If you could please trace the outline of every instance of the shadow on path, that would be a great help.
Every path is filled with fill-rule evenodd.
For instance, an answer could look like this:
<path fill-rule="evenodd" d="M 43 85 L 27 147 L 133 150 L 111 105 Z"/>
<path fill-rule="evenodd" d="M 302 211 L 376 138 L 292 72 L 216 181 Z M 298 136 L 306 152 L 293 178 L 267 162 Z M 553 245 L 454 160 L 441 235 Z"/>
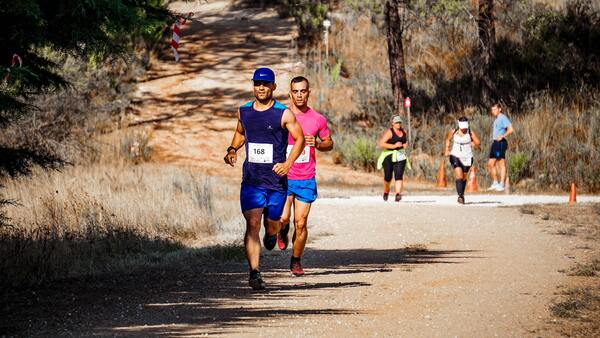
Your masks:
<path fill-rule="evenodd" d="M 475 258 L 477 251 L 463 250 L 419 250 L 402 248 L 382 250 L 371 249 L 341 250 L 308 249 L 305 256 L 307 277 L 289 280 L 284 277 L 288 275 L 289 252 L 271 252 L 263 256 L 263 270 L 269 288 L 265 291 L 252 291 L 247 286 L 247 268 L 245 263 L 205 263 L 199 260 L 161 271 L 154 269 L 140 273 L 123 276 L 105 276 L 91 280 L 75 280 L 56 283 L 37 290 L 22 290 L 14 293 L 8 300 L 9 304 L 2 312 L 2 330 L 11 334 L 42 335 L 53 336 L 59 334 L 88 335 L 95 334 L 107 335 L 120 334 L 145 336 L 157 334 L 178 336 L 199 332 L 213 334 L 224 334 L 243 331 L 245 325 L 267 318 L 315 317 L 323 314 L 334 315 L 347 315 L 360 313 L 365 310 L 327 307 L 308 310 L 275 305 L 281 302 L 268 302 L 274 300 L 285 300 L 287 305 L 296 298 L 315 297 L 313 291 L 372 287 L 370 283 L 358 281 L 333 282 L 329 280 L 318 281 L 329 275 L 353 275 L 367 273 L 385 273 L 400 268 L 408 272 L 413 267 L 424 264 L 455 264 Z"/>
<path fill-rule="evenodd" d="M 263 255 L 263 272 L 269 288 L 265 291 L 252 291 L 247 285 L 247 268 L 245 263 L 215 263 L 207 264 L 199 261 L 161 271 L 156 269 L 124 276 L 106 276 L 91 280 L 78 280 L 56 283 L 37 290 L 22 290 L 12 295 L 9 306 L 3 310 L 0 328 L 10 334 L 43 335 L 47 336 L 62 335 L 120 334 L 135 335 L 166 335 L 179 336 L 197 333 L 224 334 L 243 331 L 245 325 L 253 324 L 262 319 L 313 317 L 324 314 L 333 315 L 347 315 L 364 313 L 368 309 L 332 308 L 330 304 L 323 303 L 325 307 L 309 309 L 294 308 L 293 301 L 315 296 L 314 292 L 329 290 L 334 293 L 340 289 L 371 287 L 370 283 L 358 280 L 339 282 L 328 280 L 319 281 L 329 275 L 347 275 L 359 277 L 363 273 L 386 273 L 396 269 L 402 269 L 410 274 L 410 268 L 425 264 L 457 264 L 476 257 L 477 251 L 465 250 L 419 250 L 403 248 L 379 250 L 375 249 L 335 250 L 308 249 L 305 255 L 307 278 L 287 279 L 290 250 L 273 252 Z M 273 304 L 283 304 L 277 300 L 285 300 L 285 306 Z"/>

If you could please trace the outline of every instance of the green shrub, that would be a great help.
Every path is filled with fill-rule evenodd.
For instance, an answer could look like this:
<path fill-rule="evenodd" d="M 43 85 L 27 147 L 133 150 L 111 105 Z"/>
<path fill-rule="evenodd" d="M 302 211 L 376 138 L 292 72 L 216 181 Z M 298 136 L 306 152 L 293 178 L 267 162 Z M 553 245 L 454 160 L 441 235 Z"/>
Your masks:
<path fill-rule="evenodd" d="M 342 163 L 347 165 L 354 169 L 360 169 L 369 171 L 373 171 L 376 166 L 376 158 L 377 154 L 376 147 L 376 140 L 367 136 L 360 136 L 341 140 L 340 140 L 338 150 L 339 151 Z"/>
<path fill-rule="evenodd" d="M 525 153 L 520 152 L 508 157 L 508 169 L 511 182 L 516 183 L 522 179 L 528 177 L 530 173 L 530 163 L 529 159 Z"/>

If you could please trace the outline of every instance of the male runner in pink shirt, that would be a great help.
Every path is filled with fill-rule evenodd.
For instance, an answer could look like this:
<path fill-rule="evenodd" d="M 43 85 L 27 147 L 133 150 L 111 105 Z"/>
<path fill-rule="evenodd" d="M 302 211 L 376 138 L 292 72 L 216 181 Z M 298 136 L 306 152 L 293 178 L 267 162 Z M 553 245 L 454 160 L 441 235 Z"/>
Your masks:
<path fill-rule="evenodd" d="M 295 230 L 292 241 L 293 246 L 290 269 L 295 276 L 302 276 L 304 272 L 301 263 L 301 258 L 307 239 L 307 219 L 310 211 L 311 205 L 317 198 L 317 187 L 315 178 L 316 170 L 316 158 L 315 149 L 322 151 L 330 151 L 333 147 L 333 141 L 330 135 L 325 117 L 318 113 L 308 106 L 308 99 L 310 94 L 309 81 L 305 78 L 300 76 L 292 79 L 290 86 L 290 95 L 292 102 L 289 108 L 294 114 L 302 129 L 305 136 L 305 147 L 302 153 L 295 162 L 288 173 L 288 197 L 281 217 L 282 227 L 278 237 L 278 245 L 281 250 L 285 250 L 289 242 L 288 235 L 292 204 L 294 208 L 294 220 Z M 294 144 L 294 138 L 288 138 L 288 153 Z"/>

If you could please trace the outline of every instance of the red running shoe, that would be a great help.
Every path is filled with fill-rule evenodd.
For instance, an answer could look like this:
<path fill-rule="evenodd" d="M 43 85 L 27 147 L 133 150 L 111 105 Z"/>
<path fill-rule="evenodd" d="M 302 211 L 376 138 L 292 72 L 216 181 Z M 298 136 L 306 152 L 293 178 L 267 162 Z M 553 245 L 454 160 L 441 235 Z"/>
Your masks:
<path fill-rule="evenodd" d="M 277 243 L 280 250 L 286 250 L 289 243 L 289 238 L 288 234 L 290 229 L 290 224 L 288 223 L 287 225 L 283 226 L 277 235 Z"/>
<path fill-rule="evenodd" d="M 294 259 L 292 258 L 290 266 L 291 273 L 295 276 L 298 277 L 303 276 L 305 273 L 302 267 L 301 260 L 299 259 Z"/>

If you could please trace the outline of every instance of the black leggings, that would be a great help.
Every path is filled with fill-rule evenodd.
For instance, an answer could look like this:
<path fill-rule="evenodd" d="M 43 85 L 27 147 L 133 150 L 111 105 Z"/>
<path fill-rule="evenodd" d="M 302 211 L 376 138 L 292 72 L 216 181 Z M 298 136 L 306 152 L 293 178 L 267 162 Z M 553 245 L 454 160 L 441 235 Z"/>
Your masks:
<path fill-rule="evenodd" d="M 393 155 L 389 155 L 384 159 L 383 163 L 384 175 L 384 180 L 389 183 L 392 179 L 392 171 L 396 181 L 403 180 L 403 176 L 406 164 L 406 160 L 398 162 L 392 162 Z"/>
<path fill-rule="evenodd" d="M 466 175 L 469 171 L 471 167 L 469 164 L 469 166 L 465 166 L 460 159 L 452 155 L 450 155 L 449 158 L 449 160 L 453 169 L 457 168 L 461 168 L 463 172 L 464 175 Z"/>

